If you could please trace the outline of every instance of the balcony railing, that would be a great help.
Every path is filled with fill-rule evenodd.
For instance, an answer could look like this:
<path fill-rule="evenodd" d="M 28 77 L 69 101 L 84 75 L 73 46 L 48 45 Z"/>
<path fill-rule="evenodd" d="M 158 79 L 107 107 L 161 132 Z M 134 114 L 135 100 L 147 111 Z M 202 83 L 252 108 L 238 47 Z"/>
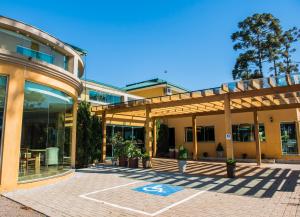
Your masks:
<path fill-rule="evenodd" d="M 24 47 L 17 45 L 16 48 L 16 52 L 22 55 L 36 59 L 42 61 L 52 64 L 53 64 L 54 60 L 53 56 L 40 52 Z"/>

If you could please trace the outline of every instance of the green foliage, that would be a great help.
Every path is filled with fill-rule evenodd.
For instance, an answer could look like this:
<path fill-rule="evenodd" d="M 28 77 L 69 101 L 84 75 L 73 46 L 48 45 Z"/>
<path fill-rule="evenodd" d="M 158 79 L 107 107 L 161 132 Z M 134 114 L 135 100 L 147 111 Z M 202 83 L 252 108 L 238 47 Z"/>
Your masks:
<path fill-rule="evenodd" d="M 127 147 L 129 144 L 125 142 L 120 132 L 119 132 L 115 134 L 114 134 L 112 138 L 112 142 L 114 155 L 116 157 L 127 157 L 128 153 L 128 147 Z"/>
<path fill-rule="evenodd" d="M 150 160 L 150 156 L 149 153 L 146 153 L 142 154 L 143 161 L 144 160 Z"/>
<path fill-rule="evenodd" d="M 182 144 L 179 149 L 178 159 L 181 160 L 187 160 L 188 156 L 188 151 Z"/>
<path fill-rule="evenodd" d="M 82 102 L 78 104 L 77 119 L 77 124 L 76 157 L 76 167 L 84 167 L 91 163 L 95 160 L 99 160 L 101 155 L 101 124 L 99 118 L 95 116 L 91 116 L 90 108 L 90 104 L 86 102 Z"/>
<path fill-rule="evenodd" d="M 127 153 L 128 153 L 128 157 L 131 158 L 138 158 L 142 157 L 141 151 L 140 151 L 132 141 L 125 141 L 126 145 L 127 144 L 126 146 L 128 150 Z"/>
<path fill-rule="evenodd" d="M 264 77 L 264 69 L 269 65 L 269 72 L 273 71 L 276 77 L 280 73 L 289 73 L 298 71 L 298 66 L 294 64 L 291 58 L 291 53 L 295 52 L 295 48 L 292 48 L 292 44 L 298 40 L 300 36 L 298 29 L 295 27 L 287 31 L 283 32 L 282 28 L 278 19 L 271 14 L 267 13 L 260 14 L 255 14 L 238 23 L 238 31 L 232 34 L 231 38 L 234 43 L 233 49 L 239 52 L 234 68 L 232 71 L 232 75 L 234 79 L 240 79 L 244 80 Z"/>
<path fill-rule="evenodd" d="M 235 165 L 236 164 L 236 160 L 234 159 L 229 159 L 226 161 L 227 165 Z"/>

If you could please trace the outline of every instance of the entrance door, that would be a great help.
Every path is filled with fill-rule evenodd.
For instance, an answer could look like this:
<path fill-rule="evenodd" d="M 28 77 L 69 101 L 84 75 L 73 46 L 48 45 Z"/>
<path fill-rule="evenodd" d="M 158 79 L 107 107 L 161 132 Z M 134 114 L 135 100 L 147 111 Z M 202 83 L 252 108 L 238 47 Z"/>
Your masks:
<path fill-rule="evenodd" d="M 288 123 L 281 123 L 280 127 L 281 129 L 281 138 L 282 150 L 282 154 L 298 154 L 297 136 L 296 129 L 296 124 L 292 122 Z"/>
<path fill-rule="evenodd" d="M 169 128 L 169 133 L 168 131 L 169 135 L 169 139 L 168 137 L 169 143 L 169 148 L 175 148 L 175 128 Z"/>

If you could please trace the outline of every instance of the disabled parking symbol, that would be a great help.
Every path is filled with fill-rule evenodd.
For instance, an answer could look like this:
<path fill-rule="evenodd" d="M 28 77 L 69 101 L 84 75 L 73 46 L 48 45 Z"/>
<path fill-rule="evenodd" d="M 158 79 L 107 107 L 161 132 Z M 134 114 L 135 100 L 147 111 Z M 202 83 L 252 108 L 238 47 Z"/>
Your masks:
<path fill-rule="evenodd" d="M 165 184 L 149 184 L 147 185 L 132 189 L 132 190 L 144 193 L 161 196 L 168 196 L 177 192 L 183 190 L 183 188 L 178 186 L 174 186 Z"/>

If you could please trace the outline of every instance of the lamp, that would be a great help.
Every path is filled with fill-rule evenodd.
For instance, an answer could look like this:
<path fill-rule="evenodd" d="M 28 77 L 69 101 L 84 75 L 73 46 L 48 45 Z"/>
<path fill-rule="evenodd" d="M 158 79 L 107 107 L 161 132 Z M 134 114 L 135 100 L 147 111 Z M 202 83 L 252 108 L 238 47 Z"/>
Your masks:
<path fill-rule="evenodd" d="M 273 121 L 273 117 L 271 115 L 269 119 L 272 124 Z"/>

